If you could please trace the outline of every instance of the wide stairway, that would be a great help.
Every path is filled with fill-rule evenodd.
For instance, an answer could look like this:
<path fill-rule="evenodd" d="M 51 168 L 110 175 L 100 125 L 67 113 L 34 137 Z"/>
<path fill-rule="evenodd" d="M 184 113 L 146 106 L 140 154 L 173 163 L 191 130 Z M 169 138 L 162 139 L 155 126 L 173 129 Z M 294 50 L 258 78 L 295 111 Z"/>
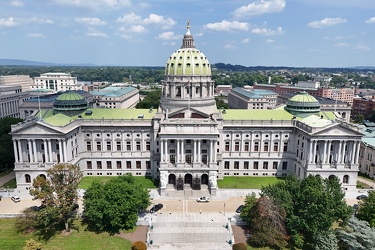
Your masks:
<path fill-rule="evenodd" d="M 233 240 L 230 224 L 227 227 L 228 218 L 221 214 L 217 213 L 165 213 L 161 213 L 153 216 L 151 226 L 149 230 L 148 241 L 148 249 L 172 250 L 177 249 L 192 250 L 196 249 L 217 250 L 227 250 L 232 249 L 229 243 L 231 239 Z"/>

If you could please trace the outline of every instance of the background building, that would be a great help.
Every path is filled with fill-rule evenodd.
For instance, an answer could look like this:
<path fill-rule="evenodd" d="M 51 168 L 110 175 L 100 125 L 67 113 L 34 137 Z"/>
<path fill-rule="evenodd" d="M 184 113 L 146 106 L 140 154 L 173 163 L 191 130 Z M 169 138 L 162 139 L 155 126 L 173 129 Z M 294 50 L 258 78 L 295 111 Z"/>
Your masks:
<path fill-rule="evenodd" d="M 0 86 L 2 85 L 17 86 L 21 86 L 23 92 L 28 91 L 29 91 L 33 82 L 32 78 L 30 76 L 26 75 L 9 75 L 7 76 L 0 76 Z"/>
<path fill-rule="evenodd" d="M 272 109 L 276 106 L 278 94 L 274 92 L 266 90 L 258 90 L 260 89 L 252 90 L 247 90 L 238 87 L 231 90 L 228 95 L 228 104 L 230 108 L 241 109 Z"/>
<path fill-rule="evenodd" d="M 90 92 L 94 99 L 95 104 L 99 107 L 112 108 L 134 108 L 137 103 L 138 103 L 139 99 L 139 90 L 133 87 L 107 87 L 100 90 Z"/>
<path fill-rule="evenodd" d="M 0 85 L 0 118 L 9 117 L 20 118 L 19 104 L 20 105 L 22 105 L 29 97 L 29 93 L 25 92 L 22 92 L 22 90 L 21 86 L 16 86 Z"/>
<path fill-rule="evenodd" d="M 68 73 L 45 73 L 40 75 L 40 77 L 34 77 L 34 82 L 31 88 L 32 90 L 39 89 L 45 89 L 50 90 L 54 93 L 61 91 L 74 90 L 82 90 L 83 84 L 84 83 L 78 83 L 77 81 L 77 77 L 70 76 L 72 75 Z"/>

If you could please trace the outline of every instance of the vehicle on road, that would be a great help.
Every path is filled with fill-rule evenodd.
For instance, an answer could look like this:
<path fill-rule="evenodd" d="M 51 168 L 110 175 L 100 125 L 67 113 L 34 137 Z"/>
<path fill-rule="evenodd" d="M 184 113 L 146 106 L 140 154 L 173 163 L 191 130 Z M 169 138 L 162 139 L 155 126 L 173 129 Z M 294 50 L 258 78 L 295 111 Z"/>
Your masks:
<path fill-rule="evenodd" d="M 236 209 L 236 213 L 241 213 L 242 209 L 243 211 L 244 205 L 241 205 Z"/>
<path fill-rule="evenodd" d="M 356 197 L 357 200 L 367 199 L 369 197 L 367 195 L 363 194 Z"/>
<path fill-rule="evenodd" d="M 159 211 L 159 210 L 163 208 L 163 204 L 160 203 L 155 205 L 150 209 L 150 213 L 154 213 Z"/>
<path fill-rule="evenodd" d="M 21 201 L 21 199 L 17 196 L 12 196 L 11 199 L 14 203 L 17 203 Z"/>
<path fill-rule="evenodd" d="M 201 197 L 196 200 L 198 202 L 209 202 L 209 197 Z"/>

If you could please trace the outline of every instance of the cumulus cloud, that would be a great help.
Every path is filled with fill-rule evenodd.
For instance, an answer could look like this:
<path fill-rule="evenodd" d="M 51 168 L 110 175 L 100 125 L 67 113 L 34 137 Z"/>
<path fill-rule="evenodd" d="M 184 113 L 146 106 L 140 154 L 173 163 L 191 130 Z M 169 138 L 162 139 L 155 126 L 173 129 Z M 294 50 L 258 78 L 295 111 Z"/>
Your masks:
<path fill-rule="evenodd" d="M 150 24 L 158 24 L 162 25 L 163 28 L 168 28 L 176 24 L 177 22 L 170 18 L 165 18 L 162 16 L 155 14 L 150 14 L 149 17 L 145 18 L 143 21 L 143 23 L 147 25 Z"/>
<path fill-rule="evenodd" d="M 232 43 L 228 43 L 224 45 L 223 48 L 228 49 L 233 49 L 238 48 Z"/>
<path fill-rule="evenodd" d="M 108 9 L 118 9 L 131 6 L 131 1 L 129 0 L 88 0 L 90 1 L 84 0 L 73 0 L 75 1 L 69 0 L 48 0 L 48 2 L 54 3 L 62 6 L 75 7 L 89 9 L 103 10 Z"/>
<path fill-rule="evenodd" d="M 96 18 L 83 17 L 81 18 L 75 18 L 75 21 L 78 23 L 85 24 L 83 25 L 97 26 L 101 26 L 106 25 L 106 22 L 101 20 L 101 19 L 94 17 Z"/>
<path fill-rule="evenodd" d="M 375 23 L 375 17 L 372 17 L 368 19 L 365 21 L 365 23 L 370 24 Z"/>
<path fill-rule="evenodd" d="M 0 27 L 11 27 L 16 26 L 17 23 L 15 22 L 13 17 L 8 17 L 10 18 L 0 18 Z"/>
<path fill-rule="evenodd" d="M 241 43 L 246 44 L 250 42 L 250 39 L 248 38 L 246 38 L 242 40 Z"/>
<path fill-rule="evenodd" d="M 136 15 L 133 11 L 132 13 L 122 16 L 124 17 L 119 17 L 117 20 L 117 22 L 122 23 L 134 23 L 141 22 L 142 20 L 141 16 Z"/>
<path fill-rule="evenodd" d="M 232 31 L 236 30 L 247 31 L 249 26 L 248 23 L 244 22 L 240 22 L 236 21 L 231 22 L 224 20 L 222 22 L 216 23 L 209 23 L 203 26 L 206 29 L 217 31 Z"/>
<path fill-rule="evenodd" d="M 372 49 L 368 46 L 364 44 L 357 44 L 359 45 L 355 46 L 355 49 L 359 50 L 368 51 Z"/>
<path fill-rule="evenodd" d="M 44 34 L 40 33 L 30 33 L 26 34 L 27 37 L 36 38 L 44 38 L 45 37 Z"/>
<path fill-rule="evenodd" d="M 14 0 L 10 2 L 10 5 L 14 7 L 23 7 L 24 5 L 24 3 L 22 1 Z"/>
<path fill-rule="evenodd" d="M 28 20 L 25 21 L 28 22 L 33 22 L 41 24 L 53 24 L 54 22 L 54 21 L 49 19 L 45 19 L 33 17 L 34 18 L 32 18 Z"/>
<path fill-rule="evenodd" d="M 164 40 L 174 40 L 179 39 L 182 37 L 179 35 L 174 34 L 176 33 L 169 31 L 171 32 L 166 32 L 162 33 L 157 36 L 157 39 Z"/>
<path fill-rule="evenodd" d="M 131 26 L 128 30 L 128 31 L 138 33 L 142 33 L 146 31 L 145 27 L 141 25 L 135 25 Z"/>
<path fill-rule="evenodd" d="M 266 43 L 274 43 L 274 40 L 272 39 L 268 39 L 267 38 Z"/>
<path fill-rule="evenodd" d="M 308 26 L 314 28 L 320 28 L 328 26 L 331 26 L 347 22 L 347 20 L 342 18 L 327 18 L 317 21 L 315 21 L 308 23 Z"/>
<path fill-rule="evenodd" d="M 89 28 L 85 35 L 87 36 L 94 37 L 108 37 L 107 34 L 104 33 L 98 30 L 93 28 Z"/>
<path fill-rule="evenodd" d="M 241 7 L 232 12 L 234 18 L 238 19 L 242 19 L 250 17 L 255 16 L 261 15 L 267 13 L 274 13 L 283 11 L 284 8 L 286 4 L 286 0 L 259 0 L 251 3 L 245 6 L 241 6 Z"/>
<path fill-rule="evenodd" d="M 255 34 L 268 36 L 277 35 L 281 35 L 285 33 L 282 28 L 283 27 L 279 27 L 275 30 L 264 28 L 255 28 L 251 30 L 251 33 Z"/>

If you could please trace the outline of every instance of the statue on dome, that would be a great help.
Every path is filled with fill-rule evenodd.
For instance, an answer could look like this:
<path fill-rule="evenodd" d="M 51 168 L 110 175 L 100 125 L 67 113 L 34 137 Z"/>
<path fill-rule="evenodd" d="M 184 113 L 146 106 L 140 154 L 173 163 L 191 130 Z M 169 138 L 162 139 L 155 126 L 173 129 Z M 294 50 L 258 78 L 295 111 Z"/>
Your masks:
<path fill-rule="evenodd" d="M 187 24 L 187 29 L 190 29 L 190 19 L 189 17 Z"/>

